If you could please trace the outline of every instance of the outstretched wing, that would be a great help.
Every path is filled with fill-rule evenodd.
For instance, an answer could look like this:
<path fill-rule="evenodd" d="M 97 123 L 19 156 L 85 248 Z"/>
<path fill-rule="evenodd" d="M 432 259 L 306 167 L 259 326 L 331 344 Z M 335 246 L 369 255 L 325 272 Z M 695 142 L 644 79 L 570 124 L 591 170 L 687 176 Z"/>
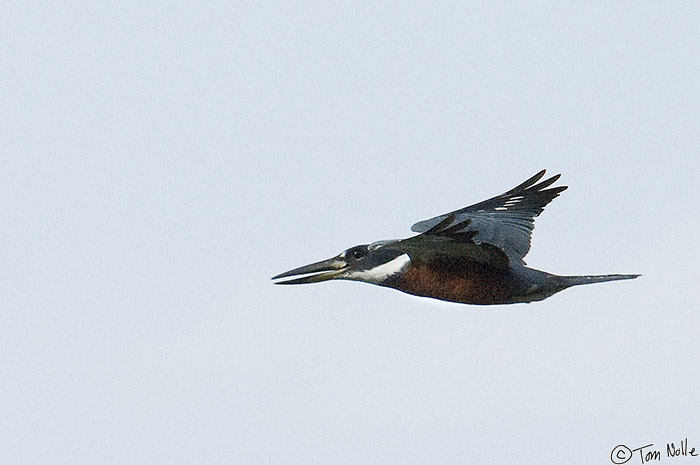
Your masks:
<path fill-rule="evenodd" d="M 537 183 L 545 174 L 546 170 L 542 170 L 531 178 L 514 188 L 498 196 L 458 210 L 416 223 L 411 228 L 414 232 L 444 236 L 467 237 L 478 243 L 487 243 L 502 249 L 512 261 L 523 264 L 523 259 L 530 249 L 531 234 L 534 227 L 534 220 L 543 210 L 545 206 L 568 187 L 560 186 L 546 189 L 560 178 L 560 173 L 541 182 Z"/>

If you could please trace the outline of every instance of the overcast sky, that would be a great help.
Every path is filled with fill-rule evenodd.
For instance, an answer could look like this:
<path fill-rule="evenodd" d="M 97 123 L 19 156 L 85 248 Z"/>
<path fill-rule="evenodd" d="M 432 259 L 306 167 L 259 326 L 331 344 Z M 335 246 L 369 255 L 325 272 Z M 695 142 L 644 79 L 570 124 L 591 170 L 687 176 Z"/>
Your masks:
<path fill-rule="evenodd" d="M 0 464 L 256 463 L 265 464 L 455 464 L 478 463 L 607 464 L 616 444 L 662 451 L 662 461 L 694 462 L 666 457 L 666 442 L 687 440 L 700 450 L 700 321 L 698 180 L 700 173 L 700 7 L 696 1 L 638 2 L 106 2 L 49 1 L 7 3 L 0 23 Z M 445 303 L 351 281 L 304 286 L 274 286 L 271 275 L 334 255 L 355 244 L 410 236 L 410 224 L 502 193 L 544 168 L 570 187 L 537 219 L 528 265 L 557 274 L 643 273 L 637 280 L 576 287 L 535 304 L 485 307 Z"/>

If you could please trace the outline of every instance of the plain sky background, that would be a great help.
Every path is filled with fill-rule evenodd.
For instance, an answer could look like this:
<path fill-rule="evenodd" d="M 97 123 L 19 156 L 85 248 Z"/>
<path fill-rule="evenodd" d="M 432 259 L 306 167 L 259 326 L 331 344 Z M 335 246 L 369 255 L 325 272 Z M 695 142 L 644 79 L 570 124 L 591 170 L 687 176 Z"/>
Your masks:
<path fill-rule="evenodd" d="M 0 25 L 0 464 L 454 464 L 477 463 L 607 464 L 617 443 L 633 448 L 652 443 L 665 454 L 665 443 L 686 438 L 700 448 L 700 321 L 698 180 L 700 176 L 700 5 L 697 1 L 493 2 L 16 2 L 3 4 Z M 558 274 L 643 273 L 638 280 L 579 287 L 532 305 L 482 307 L 445 303 L 351 281 L 304 286 L 273 286 L 271 275 L 331 256 L 355 244 L 408 236 L 410 224 L 502 193 L 544 167 L 571 187 L 538 218 L 528 265 Z"/>

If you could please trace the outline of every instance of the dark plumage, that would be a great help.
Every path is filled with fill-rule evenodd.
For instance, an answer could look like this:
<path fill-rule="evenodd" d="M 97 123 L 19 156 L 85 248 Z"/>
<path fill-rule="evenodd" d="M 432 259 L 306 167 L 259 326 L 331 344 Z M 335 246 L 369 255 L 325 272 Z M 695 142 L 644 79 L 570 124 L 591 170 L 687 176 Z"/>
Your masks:
<path fill-rule="evenodd" d="M 541 213 L 546 205 L 559 195 L 567 186 L 549 187 L 559 179 L 559 174 L 538 183 L 546 173 L 542 170 L 526 181 L 505 193 L 479 203 L 414 224 L 411 229 L 419 234 L 411 238 L 356 246 L 333 258 L 285 272 L 272 278 L 278 279 L 299 275 L 306 276 L 278 282 L 278 284 L 303 284 L 335 279 L 356 280 L 393 288 L 411 294 L 455 302 L 475 304 L 505 304 L 542 300 L 562 290 L 575 285 L 636 278 L 637 274 L 584 276 L 558 276 L 527 267 L 523 259 L 529 250 L 535 217 Z"/>

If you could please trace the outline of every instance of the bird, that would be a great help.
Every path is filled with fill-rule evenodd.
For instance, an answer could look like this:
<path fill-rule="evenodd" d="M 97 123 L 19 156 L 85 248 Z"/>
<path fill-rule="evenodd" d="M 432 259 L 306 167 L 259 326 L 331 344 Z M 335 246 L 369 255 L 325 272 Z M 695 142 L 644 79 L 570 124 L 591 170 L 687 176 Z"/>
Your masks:
<path fill-rule="evenodd" d="M 345 280 L 358 281 L 395 289 L 409 294 L 463 304 L 488 305 L 527 303 L 543 300 L 567 288 L 580 285 L 637 278 L 640 274 L 619 274 L 564 276 L 549 273 L 526 266 L 524 258 L 530 250 L 535 218 L 541 214 L 546 206 L 569 186 L 550 187 L 561 177 L 560 173 L 541 181 L 547 170 L 542 170 L 512 189 L 487 200 L 416 223 L 410 229 L 418 235 L 398 240 L 384 240 L 352 247 L 332 258 L 296 268 L 273 277 L 275 284 L 288 285 L 316 283 L 331 280 Z"/>

